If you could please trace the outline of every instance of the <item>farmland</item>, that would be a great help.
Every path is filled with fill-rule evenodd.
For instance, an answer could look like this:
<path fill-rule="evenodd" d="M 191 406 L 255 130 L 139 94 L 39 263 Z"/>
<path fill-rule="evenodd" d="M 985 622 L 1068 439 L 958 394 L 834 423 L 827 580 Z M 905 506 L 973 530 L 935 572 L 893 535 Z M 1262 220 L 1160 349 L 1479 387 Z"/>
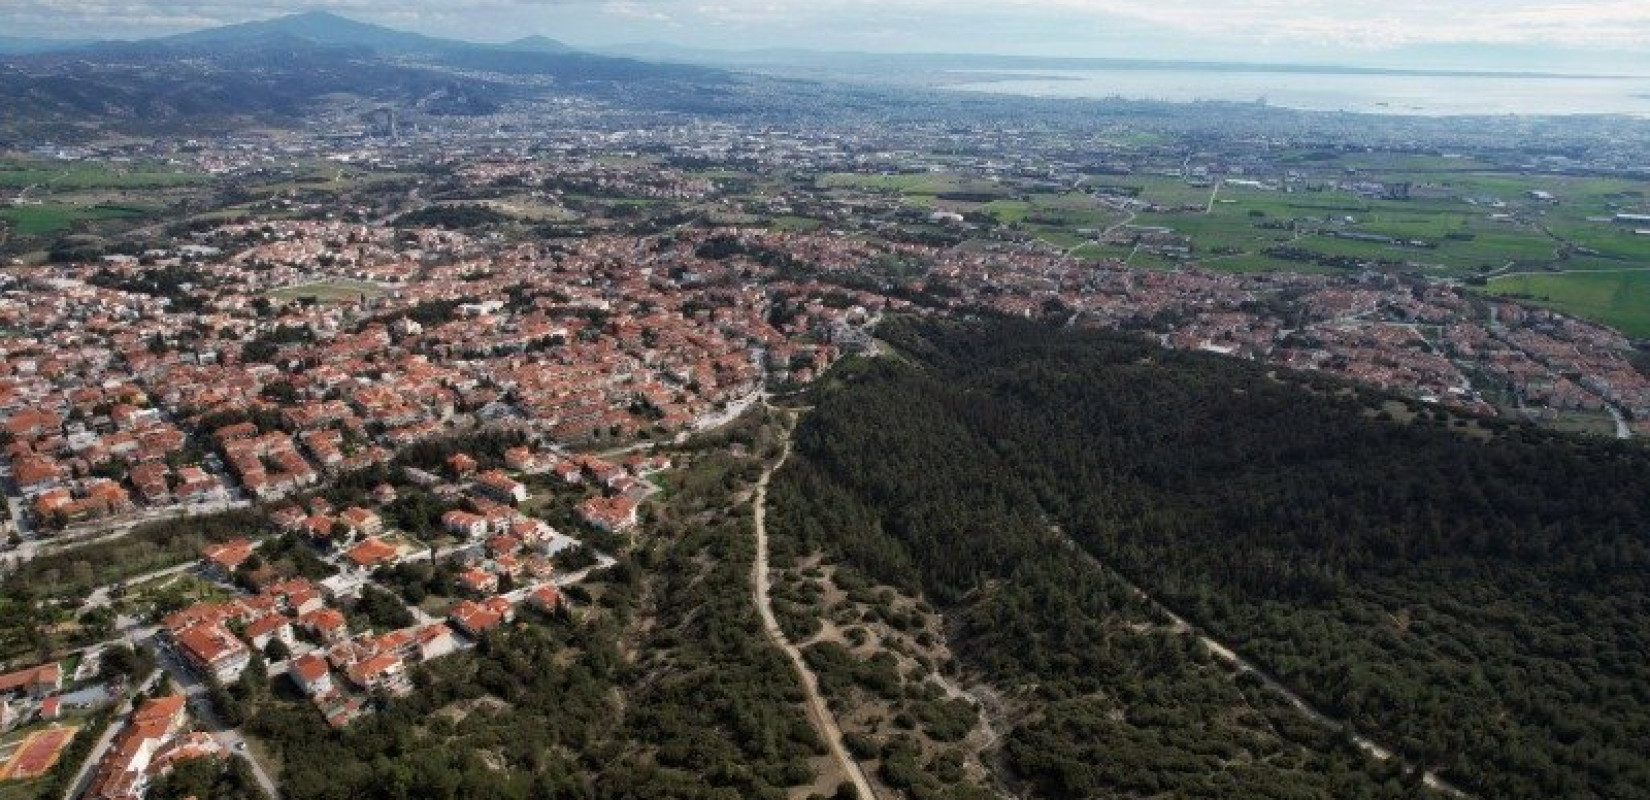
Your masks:
<path fill-rule="evenodd" d="M 134 219 L 148 216 L 151 210 L 138 207 L 106 205 L 86 206 L 62 205 L 42 205 L 38 206 L 22 206 L 0 209 L 0 218 L 11 225 L 17 235 L 27 236 L 49 234 L 72 229 L 77 222 L 119 219 Z"/>
<path fill-rule="evenodd" d="M 1153 174 L 1091 175 L 1063 184 L 1044 179 L 929 172 L 882 174 L 831 173 L 817 178 L 810 187 L 833 197 L 857 196 L 921 213 L 950 212 L 963 216 L 960 226 L 1043 243 L 1082 260 L 1119 262 L 1142 269 L 1174 269 L 1188 264 L 1231 273 L 1275 271 L 1324 272 L 1371 270 L 1488 284 L 1493 294 L 1540 303 L 1642 335 L 1650 334 L 1650 277 L 1630 271 L 1650 266 L 1650 238 L 1616 217 L 1647 212 L 1650 183 L 1621 178 L 1600 178 L 1515 172 L 1467 158 L 1422 155 L 1302 153 L 1279 161 L 1300 165 L 1261 181 L 1238 175 L 1182 175 L 1169 168 Z"/>
<path fill-rule="evenodd" d="M 53 191 L 100 189 L 148 189 L 195 185 L 207 182 L 210 177 L 201 173 L 183 171 L 161 165 L 127 165 L 104 163 L 77 163 L 61 164 L 52 162 L 14 160 L 0 162 L 0 189 L 26 189 L 32 187 Z"/>
<path fill-rule="evenodd" d="M 1610 325 L 1632 336 L 1650 337 L 1650 265 L 1641 268 L 1612 271 L 1581 271 L 1558 273 L 1512 275 L 1490 281 L 1487 289 L 1496 295 L 1533 302 L 1571 314 Z"/>

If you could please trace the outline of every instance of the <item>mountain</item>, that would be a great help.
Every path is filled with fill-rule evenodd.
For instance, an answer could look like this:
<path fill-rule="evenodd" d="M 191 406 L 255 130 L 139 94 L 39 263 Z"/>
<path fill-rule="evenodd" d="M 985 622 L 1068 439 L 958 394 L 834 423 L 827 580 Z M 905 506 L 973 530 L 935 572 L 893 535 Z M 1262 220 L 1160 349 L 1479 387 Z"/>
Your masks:
<path fill-rule="evenodd" d="M 439 39 L 353 20 L 331 13 L 318 11 L 291 15 L 273 19 L 232 25 L 149 40 L 152 44 L 190 47 L 207 46 L 256 46 L 270 42 L 289 40 L 327 46 L 362 48 L 384 55 L 443 52 L 454 48 L 471 47 L 468 43 Z"/>
<path fill-rule="evenodd" d="M 534 35 L 495 46 L 497 49 L 557 54 L 562 54 L 576 52 L 575 48 L 557 40 L 542 36 Z"/>
<path fill-rule="evenodd" d="M 522 86 L 517 76 L 547 77 L 557 93 L 625 100 L 648 108 L 703 109 L 719 95 L 714 89 L 728 82 L 726 73 L 705 67 L 653 64 L 630 59 L 579 52 L 555 40 L 534 36 L 503 44 L 481 44 L 426 36 L 360 22 L 326 12 L 312 12 L 134 42 L 102 42 L 71 49 L 0 55 L 0 134 L 73 138 L 72 129 L 90 133 L 100 126 L 145 133 L 201 127 L 209 122 L 231 126 L 248 117 L 267 125 L 292 125 L 333 98 L 345 97 L 437 115 L 490 114 L 511 98 L 548 90 Z"/>
<path fill-rule="evenodd" d="M 77 48 L 90 44 L 90 40 L 67 40 L 21 37 L 0 37 L 0 56 L 50 52 L 66 50 Z"/>

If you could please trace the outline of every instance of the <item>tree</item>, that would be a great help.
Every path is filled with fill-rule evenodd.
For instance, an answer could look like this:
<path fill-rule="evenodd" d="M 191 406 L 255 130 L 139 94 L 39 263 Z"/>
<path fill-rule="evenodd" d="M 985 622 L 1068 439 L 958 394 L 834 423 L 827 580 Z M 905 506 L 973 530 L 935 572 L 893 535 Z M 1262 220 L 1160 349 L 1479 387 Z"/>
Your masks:
<path fill-rule="evenodd" d="M 255 651 L 250 654 L 247 665 L 237 680 L 233 690 L 235 698 L 242 701 L 253 700 L 263 696 L 267 691 L 269 679 L 267 665 L 262 654 Z"/>
<path fill-rule="evenodd" d="M 143 653 L 125 644 L 114 644 L 104 649 L 99 668 L 99 675 L 102 680 L 130 679 L 147 673 L 154 667 L 153 660 Z"/>

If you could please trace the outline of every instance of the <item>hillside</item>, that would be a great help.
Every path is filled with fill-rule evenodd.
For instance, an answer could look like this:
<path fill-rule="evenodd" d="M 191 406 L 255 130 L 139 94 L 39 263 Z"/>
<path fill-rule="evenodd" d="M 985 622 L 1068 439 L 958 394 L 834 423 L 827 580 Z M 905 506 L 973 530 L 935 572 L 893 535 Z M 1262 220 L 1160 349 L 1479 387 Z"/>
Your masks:
<path fill-rule="evenodd" d="M 1650 733 L 1649 666 L 1637 656 L 1649 640 L 1650 453 L 1635 445 L 1569 438 L 1447 414 L 1315 377 L 1272 374 L 1245 362 L 1166 352 L 1131 337 L 1054 331 L 1022 323 L 896 323 L 884 333 L 899 355 L 847 368 L 816 392 L 796 438 L 796 456 L 773 487 L 771 519 L 795 544 L 936 602 L 947 619 L 960 670 L 1014 702 L 1004 749 L 1006 775 L 1048 797 L 1384 796 L 1396 778 L 1347 754 L 1345 734 L 1274 704 L 1252 678 L 1215 678 L 1207 651 L 1140 606 L 1131 584 L 1251 659 L 1330 716 L 1476 796 L 1644 798 L 1650 779 L 1638 746 Z M 1270 742 L 1242 721 L 1258 716 L 1289 735 Z"/>
<path fill-rule="evenodd" d="M 421 36 L 322 13 L 309 13 L 137 42 L 106 42 L 59 50 L 0 55 L 0 135 L 61 137 L 103 126 L 131 133 L 188 132 L 197 136 L 250 118 L 268 126 L 293 127 L 328 102 L 346 97 L 443 116 L 490 115 L 510 100 L 531 97 L 536 90 L 513 84 L 516 77 L 550 79 L 561 93 L 597 97 L 643 97 L 658 105 L 697 104 L 701 88 L 718 86 L 727 80 L 721 72 L 703 68 L 659 65 L 577 52 L 556 41 L 537 36 L 498 46 Z"/>

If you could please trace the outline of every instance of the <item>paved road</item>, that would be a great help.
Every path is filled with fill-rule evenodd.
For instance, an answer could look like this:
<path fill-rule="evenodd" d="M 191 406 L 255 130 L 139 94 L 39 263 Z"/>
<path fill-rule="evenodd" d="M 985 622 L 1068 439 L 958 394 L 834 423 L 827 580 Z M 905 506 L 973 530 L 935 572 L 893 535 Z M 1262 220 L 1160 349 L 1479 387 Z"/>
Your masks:
<path fill-rule="evenodd" d="M 87 527 L 73 528 L 48 538 L 31 537 L 5 556 L 13 563 L 25 562 L 34 558 L 72 547 L 118 539 L 128 535 L 136 528 L 149 523 L 211 514 L 252 505 L 248 500 L 230 500 L 143 512 Z"/>
<path fill-rule="evenodd" d="M 752 501 L 757 548 L 752 570 L 753 596 L 766 634 L 773 643 L 786 653 L 802 682 L 807 697 L 806 710 L 810 721 L 827 744 L 832 756 L 855 787 L 863 800 L 874 800 L 878 797 L 857 761 L 850 756 L 844 744 L 841 730 L 818 690 L 818 679 L 807 665 L 799 649 L 786 638 L 779 626 L 771 606 L 767 535 L 765 524 L 765 504 L 768 484 L 771 476 L 789 458 L 791 447 L 788 434 L 781 457 L 762 474 L 758 481 Z"/>
<path fill-rule="evenodd" d="M 158 648 L 158 661 L 171 677 L 183 688 L 191 710 L 202 727 L 229 753 L 246 759 L 256 782 L 269 798 L 280 798 L 276 784 L 260 763 L 246 747 L 245 740 L 235 729 L 224 724 L 217 716 L 208 699 L 207 685 L 191 670 L 185 667 L 165 647 Z"/>
<path fill-rule="evenodd" d="M 63 800 L 72 800 L 85 792 L 92 775 L 92 768 L 102 759 L 118 732 L 125 727 L 126 717 L 132 710 L 131 698 L 139 691 L 146 692 L 160 677 L 163 673 L 157 669 L 142 686 L 131 692 L 127 692 L 126 698 L 115 711 L 111 721 L 78 768 L 73 779 L 68 782 Z"/>

